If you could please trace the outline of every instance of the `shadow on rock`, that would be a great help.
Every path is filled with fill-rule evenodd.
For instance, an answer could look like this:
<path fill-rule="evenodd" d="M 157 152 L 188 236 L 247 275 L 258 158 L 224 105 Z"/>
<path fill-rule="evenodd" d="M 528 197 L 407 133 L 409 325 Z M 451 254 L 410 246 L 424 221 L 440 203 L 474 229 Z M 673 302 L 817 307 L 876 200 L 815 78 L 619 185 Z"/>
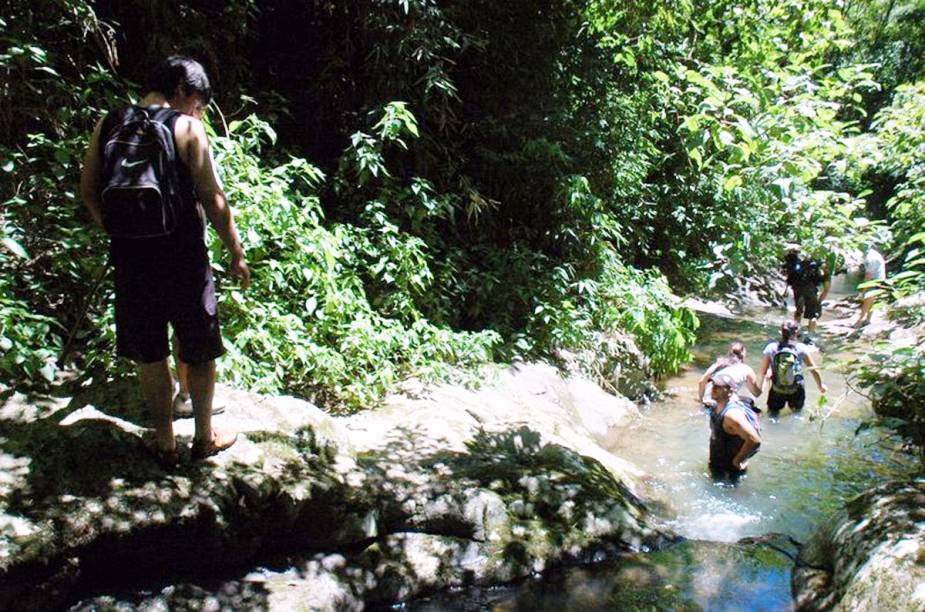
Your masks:
<path fill-rule="evenodd" d="M 175 575 L 237 565 L 253 558 L 263 548 L 296 536 L 311 542 L 313 533 L 328 540 L 344 518 L 335 513 L 320 521 L 311 503 L 334 488 L 339 479 L 331 467 L 332 455 L 307 426 L 288 435 L 254 432 L 240 446 L 253 452 L 216 461 L 184 463 L 175 471 L 167 474 L 144 448 L 141 436 L 145 430 L 135 424 L 107 414 L 81 401 L 37 403 L 31 398 L 9 395 L 0 409 L 0 461 L 6 469 L 0 482 L 0 609 L 45 609 L 59 605 L 84 586 L 155 575 Z"/>

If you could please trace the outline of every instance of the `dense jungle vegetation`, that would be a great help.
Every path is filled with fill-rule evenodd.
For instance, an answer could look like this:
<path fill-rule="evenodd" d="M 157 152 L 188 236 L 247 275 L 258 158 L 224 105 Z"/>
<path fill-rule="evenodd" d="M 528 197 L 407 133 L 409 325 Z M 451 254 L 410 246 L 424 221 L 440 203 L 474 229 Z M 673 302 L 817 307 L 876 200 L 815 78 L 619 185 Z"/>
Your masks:
<path fill-rule="evenodd" d="M 585 365 L 599 374 L 640 350 L 653 377 L 672 372 L 687 360 L 697 321 L 675 295 L 764 291 L 787 242 L 843 258 L 875 237 L 891 257 L 891 272 L 903 268 L 883 289 L 882 301 L 896 300 L 922 291 L 925 280 L 925 2 L 918 0 L 541 0 L 514 2 L 430 0 L 166 1 L 10 0 L 0 19 L 0 224 L 0 373 L 7 384 L 41 386 L 55 380 L 64 361 L 77 373 L 120 372 L 127 364 L 116 363 L 105 235 L 92 225 L 77 196 L 79 165 L 92 125 L 110 108 L 136 96 L 151 64 L 169 53 L 188 53 L 205 63 L 218 95 L 207 116 L 222 177 L 237 216 L 255 283 L 241 293 L 220 273 L 225 260 L 216 238 L 213 247 L 228 354 L 221 362 L 222 379 L 257 391 L 297 393 L 338 409 L 362 406 L 408 376 L 445 377 L 487 362 L 574 354 L 596 356 Z M 922 336 L 916 348 L 878 357 L 895 365 L 866 381 L 884 397 L 925 397 Z"/>

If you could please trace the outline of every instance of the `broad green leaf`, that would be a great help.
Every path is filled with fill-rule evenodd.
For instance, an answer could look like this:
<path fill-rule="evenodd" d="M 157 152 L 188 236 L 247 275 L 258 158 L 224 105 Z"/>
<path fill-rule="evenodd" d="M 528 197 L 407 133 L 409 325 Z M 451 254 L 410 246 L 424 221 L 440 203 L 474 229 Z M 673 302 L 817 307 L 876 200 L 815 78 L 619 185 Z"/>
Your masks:
<path fill-rule="evenodd" d="M 689 158 L 693 160 L 698 168 L 701 168 L 703 165 L 703 161 L 701 153 L 699 148 L 695 147 L 688 150 L 688 154 Z"/>
<path fill-rule="evenodd" d="M 4 237 L 2 240 L 2 244 L 10 251 L 15 255 L 20 258 L 25 259 L 29 259 L 29 256 L 26 250 L 16 241 L 9 237 Z"/>

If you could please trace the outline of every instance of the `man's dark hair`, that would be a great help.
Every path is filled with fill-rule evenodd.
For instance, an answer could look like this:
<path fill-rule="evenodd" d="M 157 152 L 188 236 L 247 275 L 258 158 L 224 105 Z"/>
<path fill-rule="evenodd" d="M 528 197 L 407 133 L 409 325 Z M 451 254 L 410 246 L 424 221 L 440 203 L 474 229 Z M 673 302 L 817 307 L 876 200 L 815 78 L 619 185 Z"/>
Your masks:
<path fill-rule="evenodd" d="M 184 56 L 170 56 L 152 71 L 146 84 L 145 93 L 152 92 L 158 92 L 169 98 L 176 95 L 181 86 L 189 93 L 196 93 L 200 95 L 204 104 L 208 104 L 212 97 L 212 91 L 209 79 L 202 65 L 194 59 Z"/>

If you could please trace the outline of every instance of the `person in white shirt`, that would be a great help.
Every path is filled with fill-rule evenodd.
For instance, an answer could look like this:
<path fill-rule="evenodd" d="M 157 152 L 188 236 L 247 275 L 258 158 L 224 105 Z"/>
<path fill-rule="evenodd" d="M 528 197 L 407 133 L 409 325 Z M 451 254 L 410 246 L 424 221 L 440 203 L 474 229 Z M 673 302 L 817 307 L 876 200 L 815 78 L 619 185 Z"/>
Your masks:
<path fill-rule="evenodd" d="M 805 402 L 804 369 L 808 369 L 821 393 L 827 393 L 827 386 L 823 383 L 816 364 L 811 354 L 810 348 L 804 344 L 797 341 L 800 326 L 794 321 L 785 321 L 781 326 L 781 339 L 768 344 L 764 349 L 762 363 L 757 377 L 763 381 L 770 371 L 771 386 L 767 401 L 769 413 L 774 418 L 787 404 L 795 413 L 802 409 Z"/>
<path fill-rule="evenodd" d="M 754 405 L 754 399 L 760 396 L 762 392 L 762 386 L 759 382 L 753 369 L 744 362 L 747 355 L 747 350 L 744 344 L 740 342 L 731 342 L 726 356 L 722 357 L 709 367 L 698 382 L 698 400 L 707 405 L 712 404 L 712 394 L 707 390 L 707 386 L 712 380 L 713 376 L 721 371 L 729 375 L 735 383 L 734 392 L 745 402 Z M 752 393 L 754 397 L 742 394 L 746 387 Z"/>
<path fill-rule="evenodd" d="M 886 263 L 884 258 L 872 244 L 868 249 L 864 262 L 865 271 L 864 282 L 876 280 L 881 281 L 886 279 Z M 871 287 L 862 293 L 862 299 L 861 310 L 858 318 L 853 327 L 858 328 L 870 322 L 872 314 L 872 308 L 876 298 Z"/>

